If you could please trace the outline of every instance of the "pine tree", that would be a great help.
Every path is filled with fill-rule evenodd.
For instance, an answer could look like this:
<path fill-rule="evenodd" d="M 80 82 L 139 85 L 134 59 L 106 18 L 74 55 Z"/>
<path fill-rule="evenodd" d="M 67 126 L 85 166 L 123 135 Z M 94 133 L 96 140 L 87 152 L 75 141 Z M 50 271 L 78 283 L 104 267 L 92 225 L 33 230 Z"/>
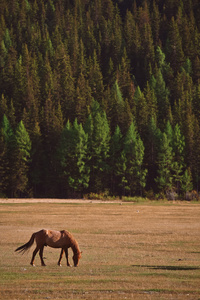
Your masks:
<path fill-rule="evenodd" d="M 195 83 L 199 83 L 200 81 L 200 59 L 197 55 L 194 60 L 193 67 L 193 78 Z"/>
<path fill-rule="evenodd" d="M 26 86 L 25 81 L 26 83 L 26 77 L 25 70 L 23 65 L 22 56 L 20 56 L 16 64 L 15 68 L 15 72 L 14 77 L 15 83 L 13 93 L 13 99 L 15 99 L 15 109 L 18 116 L 20 116 L 25 106 L 25 96 Z"/>
<path fill-rule="evenodd" d="M 168 120 L 165 125 L 164 132 L 166 135 L 169 141 L 171 147 L 173 145 L 173 141 L 174 135 L 172 126 L 169 120 Z M 175 140 L 175 145 L 177 145 L 177 143 Z"/>
<path fill-rule="evenodd" d="M 140 36 L 142 37 L 141 50 L 141 66 L 144 73 L 145 71 L 145 78 L 143 78 L 141 83 L 144 87 L 145 82 L 150 79 L 151 71 L 151 67 L 154 66 L 155 62 L 155 53 L 153 40 L 152 31 L 152 27 L 150 23 L 150 15 L 149 6 L 147 1 L 144 1 L 143 6 L 138 8 L 138 20 L 140 32 Z"/>
<path fill-rule="evenodd" d="M 182 107 L 183 120 L 182 125 L 182 131 L 185 138 L 186 145 L 185 149 L 186 155 L 186 160 L 187 166 L 191 168 L 191 172 L 193 173 L 192 166 L 193 156 L 194 154 L 193 153 L 194 133 L 194 128 L 195 116 L 192 109 L 192 102 L 191 93 L 190 95 L 188 91 L 184 94 L 182 101 L 183 106 Z"/>
<path fill-rule="evenodd" d="M 29 195 L 28 192 L 28 175 L 30 159 L 31 147 L 31 143 L 30 138 L 27 131 L 26 130 L 22 121 L 20 121 L 16 129 L 15 136 L 16 143 L 16 147 L 14 150 L 14 154 L 15 160 L 13 166 L 13 170 L 15 171 L 11 188 L 13 192 L 13 197 Z"/>
<path fill-rule="evenodd" d="M 90 170 L 88 164 L 88 155 L 87 151 L 88 143 L 87 145 L 88 138 L 87 134 L 83 130 L 82 124 L 78 124 L 77 119 L 75 119 L 72 127 L 69 121 L 68 121 L 65 127 L 62 132 L 61 139 L 58 151 L 58 155 L 61 168 L 60 177 L 62 184 L 62 188 L 64 193 L 63 195 L 64 197 L 69 196 L 77 196 L 79 192 L 81 195 L 87 188 L 89 184 L 90 174 Z"/>
<path fill-rule="evenodd" d="M 16 126 L 16 119 L 15 108 L 13 102 L 13 100 L 11 99 L 9 108 L 7 114 L 12 128 L 15 128 Z"/>
<path fill-rule="evenodd" d="M 130 106 L 132 114 L 135 116 L 135 107 L 134 98 L 135 86 L 133 81 L 131 77 L 130 62 L 126 52 L 126 49 L 124 49 L 124 52 L 121 60 L 121 64 L 119 65 L 119 69 L 117 73 L 118 83 L 124 99 L 128 99 L 127 100 Z"/>
<path fill-rule="evenodd" d="M 15 175 L 15 170 L 13 167 L 14 162 L 16 158 L 14 154 L 15 144 L 15 139 L 14 134 L 9 121 L 6 116 L 7 115 L 4 115 L 2 120 L 1 131 L 1 152 L 0 156 L 1 162 L 0 166 L 1 182 L 1 191 L 6 195 L 9 197 L 13 196 L 13 178 Z"/>
<path fill-rule="evenodd" d="M 15 68 L 17 60 L 17 52 L 15 48 L 11 47 L 8 52 L 7 55 L 5 63 L 6 67 L 4 66 L 0 66 L 0 77 L 1 89 L 1 93 L 3 93 L 5 97 L 9 99 L 13 98 L 15 87 L 16 82 L 15 81 Z"/>
<path fill-rule="evenodd" d="M 111 179 L 110 178 L 111 186 L 111 193 L 115 195 L 119 195 L 121 196 L 125 194 L 125 190 L 124 189 L 127 182 L 125 177 L 126 171 L 126 159 L 125 154 L 123 150 L 123 136 L 121 132 L 120 127 L 117 125 L 114 133 L 111 138 L 110 145 L 110 158 L 109 163 Z"/>
<path fill-rule="evenodd" d="M 66 119 L 70 118 L 74 118 L 75 109 L 75 105 L 74 101 L 75 91 L 74 78 L 72 74 L 70 58 L 68 54 L 63 45 L 60 45 L 56 53 L 56 68 L 55 73 L 57 81 L 56 97 L 57 102 L 60 101 L 64 118 Z"/>
<path fill-rule="evenodd" d="M 125 137 L 124 145 L 124 149 L 127 163 L 126 170 L 126 177 L 127 183 L 125 187 L 125 190 L 126 188 L 128 194 L 133 195 L 137 194 L 138 192 L 141 196 L 142 194 L 143 188 L 145 187 L 146 183 L 146 176 L 147 170 L 143 168 L 144 150 L 144 145 L 139 135 L 133 122 L 132 122 L 127 133 Z"/>
<path fill-rule="evenodd" d="M 67 159 L 67 156 L 70 152 L 71 154 L 71 139 L 72 141 L 71 134 L 71 124 L 69 120 L 68 120 L 63 129 L 61 135 L 60 140 L 58 144 L 57 153 L 57 157 L 59 168 L 59 179 L 61 188 L 61 194 L 62 196 L 67 195 L 67 194 L 69 191 L 68 175 L 68 170 L 70 167 L 71 161 Z"/>
<path fill-rule="evenodd" d="M 155 58 L 157 66 L 156 72 L 158 72 L 159 69 L 161 71 L 162 75 L 167 87 L 172 85 L 174 78 L 173 70 L 172 69 L 170 65 L 171 64 L 166 61 L 166 56 L 163 49 L 162 49 L 158 46 L 157 48 L 156 46 L 155 57 Z"/>
<path fill-rule="evenodd" d="M 152 21 L 152 32 L 155 43 L 155 45 L 158 45 L 160 41 L 159 42 L 160 26 L 161 18 L 158 5 L 155 2 L 155 0 L 153 2 L 153 6 L 151 15 Z"/>
<path fill-rule="evenodd" d="M 75 113 L 79 123 L 85 123 L 86 120 L 90 111 L 90 109 L 92 102 L 91 88 L 90 88 L 88 80 L 85 77 L 82 73 L 81 73 L 78 78 L 76 89 L 76 95 L 75 100 L 76 104 L 75 109 Z"/>
<path fill-rule="evenodd" d="M 146 131 L 149 117 L 149 113 L 148 106 L 146 100 L 147 100 L 144 95 L 139 86 L 136 89 L 134 96 L 134 100 L 136 107 L 136 121 L 140 135 L 146 136 L 145 135 Z"/>
<path fill-rule="evenodd" d="M 42 171 L 42 183 L 44 196 L 46 197 L 54 195 L 55 196 L 57 190 L 57 186 L 59 185 L 58 179 L 57 168 L 57 161 L 56 157 L 57 145 L 60 139 L 61 134 L 63 127 L 62 121 L 62 116 L 59 112 L 59 108 L 56 108 L 53 103 L 51 95 L 46 99 L 45 105 L 42 110 L 41 115 L 41 126 L 42 140 L 43 156 L 41 169 Z"/>
<path fill-rule="evenodd" d="M 22 65 L 24 76 L 24 94 L 22 94 L 22 101 L 23 105 L 22 107 L 23 111 L 26 110 L 27 114 L 26 123 L 24 119 L 23 121 L 25 126 L 29 133 L 31 138 L 32 133 L 32 129 L 34 128 L 35 123 L 39 121 L 39 101 L 40 95 L 38 71 L 38 67 L 36 59 L 31 57 L 27 45 L 23 45 L 22 54 L 23 54 L 22 59 Z"/>
<path fill-rule="evenodd" d="M 177 72 L 181 69 L 180 68 L 184 61 L 184 55 L 182 46 L 182 42 L 177 23 L 174 18 L 175 17 L 172 17 L 170 25 L 170 28 L 168 38 L 168 50 L 167 48 L 168 57 L 170 64 L 175 72 Z"/>
<path fill-rule="evenodd" d="M 49 94 L 53 95 L 54 93 L 54 84 L 52 68 L 48 57 L 46 55 L 43 61 L 43 59 L 42 58 L 40 65 L 39 71 L 40 77 L 40 82 L 41 98 L 41 106 L 43 106 L 46 100 L 49 96 Z"/>
<path fill-rule="evenodd" d="M 39 124 L 35 122 L 35 126 L 32 130 L 32 136 L 31 140 L 32 144 L 31 154 L 30 171 L 29 170 L 30 176 L 30 185 L 34 197 L 39 197 L 41 194 L 42 190 L 41 186 L 42 180 L 42 171 L 41 169 L 43 152 L 42 145 L 42 136 Z"/>
<path fill-rule="evenodd" d="M 126 46 L 128 55 L 132 60 L 132 56 L 130 56 L 133 50 L 136 50 L 131 46 L 133 46 L 134 38 L 133 40 L 134 30 L 136 26 L 134 18 L 132 13 L 128 10 L 127 11 L 124 24 L 124 30 L 125 34 Z"/>
<path fill-rule="evenodd" d="M 88 137 L 86 133 L 85 133 L 83 129 L 82 124 L 78 125 L 77 120 L 75 120 L 72 129 L 72 158 L 71 162 L 73 162 L 73 171 L 72 169 L 69 175 L 69 184 L 74 190 L 82 193 L 85 189 L 86 190 L 89 184 L 90 174 L 90 170 L 88 164 L 87 143 Z"/>
<path fill-rule="evenodd" d="M 165 132 L 164 134 L 163 132 L 162 137 L 160 143 L 160 147 L 158 155 L 158 175 L 155 179 L 156 182 L 160 191 L 166 193 L 170 192 L 172 188 L 172 182 L 173 178 L 172 177 L 171 166 L 173 161 L 173 157 L 172 148 L 170 145 L 170 139 Z"/>
<path fill-rule="evenodd" d="M 158 110 L 157 99 L 155 93 L 153 89 L 152 90 L 148 81 L 144 90 L 144 95 L 146 104 L 148 111 L 148 122 L 150 118 L 152 118 L 156 119 L 158 114 Z"/>
<path fill-rule="evenodd" d="M 7 115 L 8 110 L 7 101 L 5 97 L 4 98 L 4 94 L 2 94 L 0 100 L 0 121 L 2 121 L 4 115 Z"/>
<path fill-rule="evenodd" d="M 119 125 L 120 129 L 121 130 L 123 134 L 127 131 L 132 121 L 132 115 L 131 111 L 130 106 L 127 100 L 125 101 L 124 102 L 123 96 L 117 81 L 116 81 L 113 86 L 111 91 L 110 106 L 110 111 L 108 112 L 108 116 L 110 120 L 111 126 L 113 133 L 117 125 Z"/>
<path fill-rule="evenodd" d="M 101 70 L 97 57 L 96 51 L 94 51 L 93 58 L 89 72 L 88 76 L 89 78 L 89 85 L 91 89 L 91 94 L 94 99 L 103 107 L 104 97 L 104 89 L 103 78 Z"/>
<path fill-rule="evenodd" d="M 168 87 L 167 87 L 163 77 L 162 73 L 160 69 L 159 68 L 156 74 L 157 75 L 151 77 L 150 85 L 154 92 L 157 99 L 158 111 L 158 120 L 159 124 L 163 124 L 163 120 L 165 120 L 168 118 L 169 106 L 169 92 L 170 94 Z"/>
<path fill-rule="evenodd" d="M 183 175 L 182 180 L 181 188 L 183 192 L 185 195 L 185 199 L 187 199 L 187 192 L 190 192 L 193 188 L 192 179 L 192 175 L 189 167 L 188 169 L 186 169 Z"/>
<path fill-rule="evenodd" d="M 10 32 L 8 28 L 6 28 L 4 36 L 4 43 L 7 50 L 9 50 L 9 49 L 12 45 L 11 37 L 10 36 Z"/>
<path fill-rule="evenodd" d="M 114 65 L 118 65 L 120 62 L 121 57 L 122 53 L 122 42 L 123 42 L 122 38 L 121 23 L 121 19 L 119 11 L 117 7 L 115 7 L 115 13 L 112 26 L 113 32 L 111 44 L 111 56 L 113 60 L 114 64 Z"/>
<path fill-rule="evenodd" d="M 176 124 L 175 128 L 174 128 L 172 144 L 173 151 L 174 157 L 174 161 L 172 164 L 172 169 L 174 174 L 173 177 L 174 177 L 173 180 L 175 184 L 177 192 L 179 193 L 180 189 L 181 179 L 182 181 L 183 170 L 185 165 L 184 160 L 185 141 L 184 137 L 181 133 L 180 128 L 178 124 Z"/>
<path fill-rule="evenodd" d="M 91 175 L 90 180 L 90 191 L 97 192 L 97 193 L 102 192 L 105 188 L 107 184 L 108 170 L 109 144 L 110 138 L 110 130 L 107 118 L 106 113 L 102 111 L 98 103 L 94 101 L 92 106 L 92 110 L 86 122 L 85 127 L 85 131 L 88 135 L 88 155 L 91 157 L 90 164 Z"/>
<path fill-rule="evenodd" d="M 148 124 L 147 133 L 145 141 L 145 163 L 148 167 L 147 180 L 147 188 L 156 191 L 155 180 L 157 172 L 157 166 L 156 162 L 158 161 L 158 155 L 160 147 L 161 132 L 159 128 L 157 127 L 156 120 L 152 117 L 151 117 Z"/>

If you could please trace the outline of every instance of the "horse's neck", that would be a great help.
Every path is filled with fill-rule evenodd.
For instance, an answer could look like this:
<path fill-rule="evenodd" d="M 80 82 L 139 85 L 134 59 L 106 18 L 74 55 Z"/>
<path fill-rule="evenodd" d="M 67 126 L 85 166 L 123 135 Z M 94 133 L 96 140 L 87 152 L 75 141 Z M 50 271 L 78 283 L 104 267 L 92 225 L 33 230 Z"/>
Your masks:
<path fill-rule="evenodd" d="M 81 252 L 80 251 L 78 244 L 76 241 L 74 241 L 71 246 L 72 250 L 74 254 Z"/>

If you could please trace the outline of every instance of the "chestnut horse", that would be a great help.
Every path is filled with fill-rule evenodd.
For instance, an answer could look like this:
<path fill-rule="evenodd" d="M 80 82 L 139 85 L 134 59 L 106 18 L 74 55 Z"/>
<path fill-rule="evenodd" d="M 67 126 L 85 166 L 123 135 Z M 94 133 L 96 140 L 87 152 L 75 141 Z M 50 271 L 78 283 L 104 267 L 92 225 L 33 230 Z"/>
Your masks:
<path fill-rule="evenodd" d="M 30 264 L 35 267 L 34 260 L 37 253 L 39 250 L 39 253 L 41 261 L 41 265 L 45 267 L 45 264 L 43 258 L 43 254 L 44 246 L 48 246 L 54 248 L 61 248 L 60 259 L 59 257 L 58 265 L 61 266 L 61 260 L 63 256 L 64 251 L 65 253 L 67 262 L 67 266 L 71 266 L 70 265 L 68 258 L 68 248 L 72 247 L 73 254 L 73 258 L 74 266 L 77 267 L 82 253 L 80 250 L 77 242 L 70 232 L 69 232 L 65 230 L 60 231 L 48 230 L 44 230 L 44 229 L 37 232 L 33 233 L 29 241 L 25 244 L 19 247 L 15 250 L 23 253 L 27 251 L 33 244 L 35 239 L 36 244 L 36 248 L 33 252 L 32 259 Z"/>

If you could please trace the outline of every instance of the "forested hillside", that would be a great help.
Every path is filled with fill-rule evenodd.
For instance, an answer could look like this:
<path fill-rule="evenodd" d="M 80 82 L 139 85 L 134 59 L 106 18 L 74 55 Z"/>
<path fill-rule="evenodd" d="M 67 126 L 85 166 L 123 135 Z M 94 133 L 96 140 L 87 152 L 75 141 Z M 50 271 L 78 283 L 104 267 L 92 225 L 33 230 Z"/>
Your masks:
<path fill-rule="evenodd" d="M 0 195 L 7 197 L 78 197 L 90 193 L 103 193 L 116 196 L 153 195 L 162 195 L 173 193 L 182 197 L 188 191 L 194 190 L 198 193 L 200 177 L 200 0 L 92 0 L 0 0 L 0 7 Z"/>

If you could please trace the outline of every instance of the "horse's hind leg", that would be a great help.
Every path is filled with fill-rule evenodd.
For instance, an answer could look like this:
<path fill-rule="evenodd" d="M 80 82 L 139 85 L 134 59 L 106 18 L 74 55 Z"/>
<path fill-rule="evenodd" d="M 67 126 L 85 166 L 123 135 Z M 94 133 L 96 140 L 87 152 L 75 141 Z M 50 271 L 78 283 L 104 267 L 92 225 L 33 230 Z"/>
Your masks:
<path fill-rule="evenodd" d="M 64 250 L 65 249 L 61 249 L 60 257 L 58 263 L 59 266 L 61 266 L 61 261 L 63 256 Z"/>
<path fill-rule="evenodd" d="M 42 266 L 46 266 L 46 264 L 44 262 L 43 257 L 43 253 L 44 247 L 43 245 L 40 249 L 39 256 L 40 254 L 41 264 Z"/>
<path fill-rule="evenodd" d="M 33 252 L 32 259 L 30 264 L 33 266 L 36 266 L 34 264 L 34 260 L 36 255 L 39 250 L 39 249 L 38 245 Z"/>

